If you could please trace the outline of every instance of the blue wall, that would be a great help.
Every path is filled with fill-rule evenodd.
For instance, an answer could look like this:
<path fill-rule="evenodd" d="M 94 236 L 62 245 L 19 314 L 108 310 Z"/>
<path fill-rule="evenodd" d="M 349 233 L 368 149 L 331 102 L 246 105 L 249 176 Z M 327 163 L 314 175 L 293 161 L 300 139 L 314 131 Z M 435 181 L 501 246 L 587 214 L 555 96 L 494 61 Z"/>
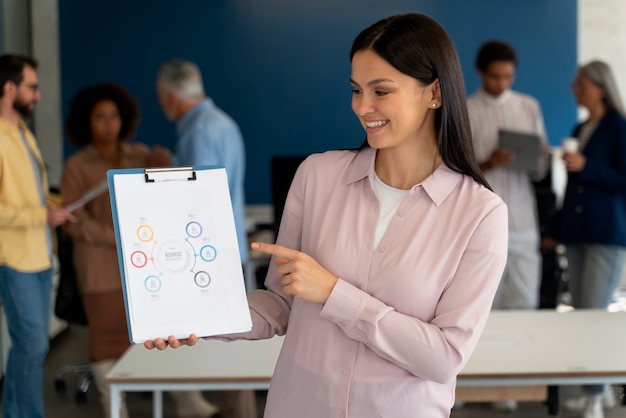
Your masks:
<path fill-rule="evenodd" d="M 352 40 L 360 30 L 382 17 L 398 12 L 417 11 L 430 15 L 444 26 L 457 46 L 466 79 L 467 92 L 472 93 L 480 84 L 473 67 L 475 53 L 479 44 L 488 39 L 499 38 L 510 41 L 518 51 L 520 62 L 515 88 L 533 95 L 541 102 L 551 144 L 568 135 L 576 117 L 576 106 L 568 88 L 576 69 L 576 2 L 555 0 L 412 0 L 314 0 L 186 0 L 162 2 L 143 0 L 112 0 L 101 2 L 61 0 L 59 4 L 63 115 L 70 99 L 82 86 L 106 80 L 117 82 L 127 87 L 140 103 L 143 117 L 136 140 L 146 143 L 174 146 L 175 128 L 161 113 L 154 91 L 156 73 L 162 61 L 175 57 L 187 58 L 198 63 L 203 73 L 208 95 L 240 124 L 246 144 L 247 158 L 246 193 L 247 203 L 270 203 L 270 157 L 277 155 L 297 155 L 338 148 L 356 147 L 365 137 L 350 108 L 351 88 L 348 82 L 350 67 L 348 55 Z M 73 151 L 66 144 L 66 155 Z"/>

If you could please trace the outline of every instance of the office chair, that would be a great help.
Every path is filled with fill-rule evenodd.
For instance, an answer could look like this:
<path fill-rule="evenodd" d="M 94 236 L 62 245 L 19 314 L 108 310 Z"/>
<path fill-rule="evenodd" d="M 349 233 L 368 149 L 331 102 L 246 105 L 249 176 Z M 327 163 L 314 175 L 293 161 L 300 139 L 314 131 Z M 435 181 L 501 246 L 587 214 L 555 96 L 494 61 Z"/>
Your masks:
<path fill-rule="evenodd" d="M 59 393 L 66 394 L 66 384 L 64 376 L 71 373 L 77 373 L 79 374 L 74 398 L 77 403 L 86 403 L 88 389 L 93 380 L 93 377 L 89 363 L 84 363 L 80 364 L 74 364 L 66 365 L 58 369 L 55 374 L 55 390 Z"/>
<path fill-rule="evenodd" d="M 66 320 L 69 324 L 87 325 L 87 320 L 81 296 L 77 285 L 72 255 L 72 239 L 60 227 L 56 229 L 58 263 L 59 267 L 59 280 L 54 310 L 56 316 L 61 319 Z M 65 376 L 69 374 L 78 374 L 77 384 L 75 394 L 75 402 L 80 403 L 85 403 L 87 399 L 87 393 L 93 377 L 89 363 L 79 363 L 66 365 L 58 369 L 55 374 L 55 390 L 59 393 L 65 393 L 67 388 Z"/>

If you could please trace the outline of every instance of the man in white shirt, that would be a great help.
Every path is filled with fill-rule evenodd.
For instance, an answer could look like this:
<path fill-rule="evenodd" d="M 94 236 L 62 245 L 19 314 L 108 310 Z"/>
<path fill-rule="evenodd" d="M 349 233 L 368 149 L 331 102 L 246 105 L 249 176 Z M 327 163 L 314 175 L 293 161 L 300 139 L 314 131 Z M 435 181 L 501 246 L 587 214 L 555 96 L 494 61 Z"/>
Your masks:
<path fill-rule="evenodd" d="M 512 90 L 517 62 L 516 54 L 512 47 L 500 41 L 491 41 L 482 45 L 478 54 L 476 66 L 484 85 L 468 99 L 469 114 L 476 157 L 485 176 L 495 192 L 507 203 L 509 210 L 509 246 L 507 266 L 493 305 L 493 309 L 533 309 L 537 307 L 541 265 L 539 230 L 535 196 L 531 181 L 538 181 L 546 175 L 548 160 L 548 153 L 545 129 L 539 104 L 534 98 Z M 544 145 L 539 157 L 537 172 L 529 172 L 510 166 L 515 154 L 498 146 L 498 132 L 501 129 L 539 135 Z"/>
<path fill-rule="evenodd" d="M 548 164 L 548 152 L 545 128 L 540 107 L 535 98 L 512 90 L 517 64 L 516 51 L 508 44 L 498 41 L 489 41 L 481 46 L 477 56 L 476 66 L 483 83 L 477 92 L 467 99 L 475 154 L 483 174 L 494 190 L 509 207 L 509 243 L 507 264 L 493 304 L 493 309 L 535 309 L 538 305 L 541 270 L 540 239 L 535 195 L 531 181 L 538 181 L 546 175 Z M 531 172 L 512 167 L 511 163 L 516 156 L 509 150 L 499 147 L 498 133 L 500 129 L 538 135 L 542 142 L 537 171 Z"/>

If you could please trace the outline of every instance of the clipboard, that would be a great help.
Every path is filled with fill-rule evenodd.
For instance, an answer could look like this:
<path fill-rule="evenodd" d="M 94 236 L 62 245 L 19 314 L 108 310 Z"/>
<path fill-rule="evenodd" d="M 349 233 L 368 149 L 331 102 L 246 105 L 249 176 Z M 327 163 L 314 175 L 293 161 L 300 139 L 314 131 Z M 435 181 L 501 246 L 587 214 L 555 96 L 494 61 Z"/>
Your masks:
<path fill-rule="evenodd" d="M 225 167 L 219 166 L 201 166 L 158 169 L 130 169 L 108 170 L 107 175 L 130 342 L 135 344 L 172 335 L 178 338 L 187 338 L 192 332 L 201 337 L 250 331 L 252 327 Z"/>
<path fill-rule="evenodd" d="M 539 168 L 539 162 L 541 151 L 541 139 L 538 135 L 513 131 L 503 130 L 499 130 L 499 147 L 508 149 L 515 154 L 515 158 L 509 165 L 509 167 L 527 171 L 537 171 Z"/>

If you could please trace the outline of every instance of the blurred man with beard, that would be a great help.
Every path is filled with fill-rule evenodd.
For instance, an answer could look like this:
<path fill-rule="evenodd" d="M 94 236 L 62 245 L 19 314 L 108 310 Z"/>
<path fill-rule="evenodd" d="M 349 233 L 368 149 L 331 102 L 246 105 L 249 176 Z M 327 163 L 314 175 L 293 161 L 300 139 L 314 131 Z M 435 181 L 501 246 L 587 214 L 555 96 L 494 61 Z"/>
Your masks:
<path fill-rule="evenodd" d="M 43 365 L 48 349 L 48 336 L 53 252 L 51 229 L 63 223 L 70 214 L 66 209 L 54 207 L 48 203 L 48 186 L 44 162 L 34 136 L 21 118 L 31 116 L 35 105 L 41 99 L 36 71 L 37 63 L 34 59 L 17 55 L 1 55 L 0 60 L 0 294 L 7 321 L 11 344 L 3 387 L 2 416 L 16 418 L 44 418 L 43 385 Z"/>

